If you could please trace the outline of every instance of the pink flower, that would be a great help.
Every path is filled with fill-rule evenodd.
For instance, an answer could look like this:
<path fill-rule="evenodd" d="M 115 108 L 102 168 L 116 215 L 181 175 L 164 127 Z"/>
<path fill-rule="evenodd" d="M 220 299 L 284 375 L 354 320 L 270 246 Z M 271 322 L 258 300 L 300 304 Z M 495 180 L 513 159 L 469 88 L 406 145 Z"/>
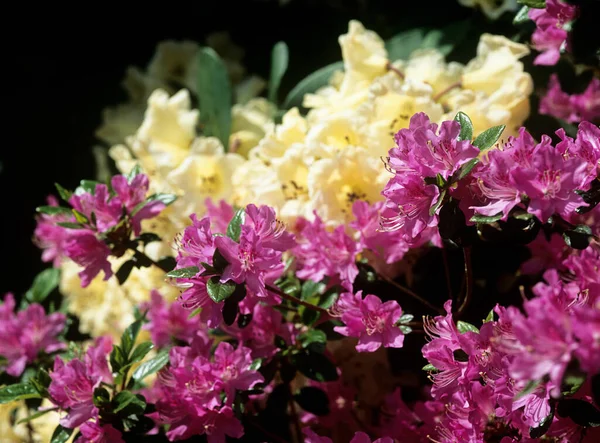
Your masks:
<path fill-rule="evenodd" d="M 371 440 L 371 439 L 366 433 L 362 432 L 356 432 L 350 443 L 394 443 L 393 439 L 389 437 L 385 437 L 379 438 L 375 440 Z"/>
<path fill-rule="evenodd" d="M 35 218 L 37 222 L 34 234 L 34 242 L 39 248 L 43 250 L 42 255 L 42 261 L 47 262 L 53 261 L 53 267 L 60 267 L 62 259 L 65 255 L 65 244 L 69 238 L 70 231 L 55 224 L 61 222 L 75 222 L 74 216 L 58 214 L 53 215 L 42 214 Z M 47 197 L 47 202 L 49 206 L 59 207 L 57 198 L 51 195 Z"/>
<path fill-rule="evenodd" d="M 434 185 L 426 185 L 422 178 L 411 173 L 403 176 L 397 175 L 388 182 L 382 193 L 386 198 L 385 207 L 382 212 L 383 227 L 387 230 L 400 230 L 407 242 L 416 238 L 427 228 L 437 226 L 438 220 L 435 214 L 430 214 L 430 210 L 439 198 L 439 189 Z"/>
<path fill-rule="evenodd" d="M 158 291 L 154 290 L 151 293 L 151 301 L 140 306 L 141 310 L 147 310 L 148 323 L 144 325 L 144 329 L 149 330 L 151 334 L 152 342 L 159 347 L 163 347 L 171 344 L 173 339 L 189 343 L 195 335 L 196 331 L 200 327 L 199 317 L 189 318 L 189 312 L 177 303 L 168 304 Z"/>
<path fill-rule="evenodd" d="M 91 418 L 96 417 L 99 410 L 93 405 L 93 391 L 101 382 L 112 383 L 112 377 L 107 358 L 112 348 L 111 338 L 107 337 L 100 337 L 86 353 L 83 360 L 76 358 L 66 363 L 56 356 L 53 371 L 49 372 L 52 380 L 48 389 L 52 402 L 61 408 L 68 411 L 68 415 L 61 419 L 60 424 L 68 428 L 75 428 Z"/>
<path fill-rule="evenodd" d="M 212 374 L 219 379 L 223 386 L 221 386 L 227 397 L 227 402 L 230 406 L 233 402 L 235 390 L 243 391 L 251 389 L 254 385 L 263 381 L 262 375 L 255 370 L 250 369 L 253 361 L 250 349 L 245 347 L 241 346 L 234 350 L 233 346 L 226 342 L 220 342 L 214 353 L 214 362 L 212 366 Z"/>
<path fill-rule="evenodd" d="M 79 429 L 81 436 L 77 439 L 75 443 L 125 443 L 125 440 L 123 440 L 121 432 L 116 429 L 110 424 L 101 424 L 97 421 L 87 421 L 81 425 Z"/>
<path fill-rule="evenodd" d="M 249 204 L 246 208 L 246 215 L 244 225 L 250 227 L 258 236 L 263 247 L 283 252 L 289 250 L 295 246 L 294 236 L 285 231 L 285 225 L 281 222 L 277 220 L 274 209 L 268 206 L 262 206 L 258 207 L 253 204 Z"/>
<path fill-rule="evenodd" d="M 87 287 L 100 271 L 104 271 L 104 280 L 108 280 L 113 274 L 111 266 L 108 261 L 111 251 L 105 243 L 97 239 L 92 231 L 81 229 L 75 231 L 65 243 L 65 255 L 76 263 L 85 268 L 79 273 L 82 287 Z"/>
<path fill-rule="evenodd" d="M 220 200 L 217 207 L 213 202 L 211 198 L 207 198 L 204 202 L 206 207 L 206 212 L 211 222 L 211 227 L 215 232 L 222 233 L 226 232 L 229 223 L 233 217 L 235 212 L 232 206 L 228 204 L 225 200 Z"/>
<path fill-rule="evenodd" d="M 389 301 L 384 303 L 375 295 L 367 295 L 362 299 L 362 290 L 355 294 L 349 293 L 340 294 L 340 301 L 337 307 L 341 314 L 341 318 L 345 325 L 335 327 L 336 331 L 342 335 L 360 338 L 356 348 L 359 352 L 375 352 L 380 346 L 401 348 L 405 337 L 396 324 L 402 315 L 402 310 L 396 301 Z"/>
<path fill-rule="evenodd" d="M 222 320 L 222 314 L 223 302 L 219 303 L 215 303 L 210 297 L 206 288 L 208 277 L 195 277 L 178 279 L 176 284 L 186 288 L 179 298 L 178 301 L 184 309 L 193 311 L 198 308 L 202 308 L 200 315 L 201 321 L 211 328 L 218 328 Z"/>
<path fill-rule="evenodd" d="M 358 274 L 358 269 L 356 265 L 356 257 L 360 250 L 360 245 L 345 233 L 344 227 L 340 226 L 331 232 L 327 230 L 320 217 L 315 212 L 315 218 L 312 222 L 302 219 L 299 223 L 298 245 L 293 251 L 298 263 L 297 276 L 302 279 L 308 279 L 318 282 L 327 277 L 338 279 L 345 288 L 350 290 L 355 279 Z"/>
<path fill-rule="evenodd" d="M 580 185 L 581 189 L 587 189 L 593 180 L 597 177 L 600 170 L 600 127 L 589 122 L 583 121 L 578 126 L 577 138 L 574 140 L 566 135 L 562 128 L 555 132 L 562 141 L 557 144 L 556 149 L 562 154 L 565 159 L 576 158 L 586 161 L 587 165 L 585 174 Z"/>
<path fill-rule="evenodd" d="M 595 120 L 600 118 L 600 80 L 593 78 L 586 89 L 582 94 L 577 94 L 569 95 L 562 90 L 557 75 L 553 74 L 550 79 L 548 87 L 547 94 L 541 98 L 539 112 L 542 114 L 551 115 L 557 118 L 562 119 L 570 123 L 574 123 L 584 120 Z"/>
<path fill-rule="evenodd" d="M 42 306 L 36 303 L 29 305 L 26 309 L 14 314 L 15 302 L 13 295 L 9 293 L 4 297 L 4 301 L 0 308 L 0 353 L 7 361 L 6 367 L 1 368 L 11 375 L 17 377 L 21 375 L 27 363 L 32 363 L 37 359 L 40 352 L 51 353 L 66 348 L 65 344 L 57 339 L 65 327 L 66 316 L 60 312 L 46 315 Z"/>
<path fill-rule="evenodd" d="M 555 233 L 551 234 L 549 242 L 544 233 L 540 232 L 534 241 L 527 245 L 530 251 L 531 255 L 530 259 L 522 263 L 521 270 L 524 274 L 537 274 L 549 268 L 563 268 L 562 263 L 569 249 L 560 235 Z"/>
<path fill-rule="evenodd" d="M 563 28 L 565 24 L 574 19 L 577 13 L 577 8 L 559 0 L 546 0 L 546 9 L 539 9 L 531 8 L 528 14 L 531 19 L 535 22 L 537 27 L 532 36 L 532 40 L 537 49 L 543 52 L 534 59 L 534 64 L 541 65 L 553 65 L 557 63 L 560 56 L 560 51 L 565 44 L 568 36 L 567 31 Z"/>
<path fill-rule="evenodd" d="M 404 239 L 400 231 L 385 231 L 381 228 L 380 215 L 380 211 L 383 206 L 382 202 L 370 205 L 366 202 L 358 200 L 354 203 L 352 209 L 356 219 L 350 223 L 351 227 L 357 230 L 360 236 L 360 243 L 362 247 L 371 250 L 384 259 L 387 264 L 399 261 L 409 249 L 409 245 Z"/>
<path fill-rule="evenodd" d="M 178 241 L 177 250 L 178 252 L 176 269 L 194 266 L 202 268 L 201 262 L 212 263 L 215 247 L 213 236 L 211 230 L 211 220 L 208 216 L 198 220 L 196 215 L 192 214 L 189 218 L 193 221 L 191 226 L 186 227 Z"/>

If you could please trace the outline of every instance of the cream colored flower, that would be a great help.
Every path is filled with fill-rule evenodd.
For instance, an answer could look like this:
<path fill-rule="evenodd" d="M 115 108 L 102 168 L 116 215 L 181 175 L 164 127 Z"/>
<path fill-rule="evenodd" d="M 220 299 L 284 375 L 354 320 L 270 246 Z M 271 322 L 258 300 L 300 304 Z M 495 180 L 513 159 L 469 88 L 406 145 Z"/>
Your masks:
<path fill-rule="evenodd" d="M 496 19 L 500 17 L 504 12 L 509 11 L 514 11 L 518 8 L 517 0 L 458 0 L 460 4 L 469 7 L 480 7 L 486 16 L 492 19 Z"/>
<path fill-rule="evenodd" d="M 244 158 L 237 154 L 225 153 L 222 144 L 216 137 L 201 137 L 196 139 L 189 154 L 178 167 L 171 171 L 166 177 L 167 182 L 174 188 L 178 198 L 173 205 L 173 211 L 182 216 L 186 217 L 193 213 L 200 215 L 204 213 L 204 200 L 209 197 L 216 201 L 222 200 L 231 201 L 234 189 L 232 181 L 238 170 L 245 162 Z"/>
<path fill-rule="evenodd" d="M 16 425 L 13 416 L 14 411 L 24 407 L 24 402 L 20 401 L 21 402 L 12 402 L 4 404 L 0 404 L 0 435 L 2 439 L 0 441 L 7 443 L 25 443 L 28 439 L 26 426 L 24 424 Z"/>
<path fill-rule="evenodd" d="M 230 151 L 241 155 L 247 157 L 250 150 L 255 147 L 262 138 L 274 128 L 273 118 L 276 112 L 276 106 L 263 98 L 255 98 L 244 104 L 237 104 L 232 107 L 232 123 L 231 134 L 229 139 Z"/>
<path fill-rule="evenodd" d="M 372 79 L 383 74 L 387 63 L 387 52 L 385 49 L 383 40 L 373 31 L 366 30 L 360 22 L 352 19 L 349 23 L 349 28 L 348 33 L 339 37 L 339 43 L 341 47 L 345 70 L 347 72 L 357 73 L 368 79 Z"/>
<path fill-rule="evenodd" d="M 233 194 L 232 201 L 234 205 L 242 207 L 252 203 L 259 205 L 268 205 L 273 207 L 277 210 L 281 208 L 285 200 L 281 185 L 273 168 L 268 166 L 259 159 L 250 159 L 237 169 L 235 174 L 232 178 L 233 186 Z"/>
<path fill-rule="evenodd" d="M 274 126 L 249 154 L 249 158 L 261 159 L 268 162 L 276 158 L 282 157 L 287 149 L 295 143 L 304 143 L 308 127 L 307 122 L 300 114 L 297 108 L 292 108 L 283 116 L 281 124 Z"/>
<path fill-rule="evenodd" d="M 350 147 L 339 152 L 333 157 L 316 161 L 310 168 L 308 175 L 308 186 L 310 199 L 314 208 L 327 224 L 333 226 L 346 223 L 353 219 L 352 206 L 356 200 L 363 200 L 373 203 L 382 199 L 381 192 L 390 175 L 383 167 L 380 159 L 371 155 L 366 149 L 355 147 Z"/>
<path fill-rule="evenodd" d="M 436 49 L 427 49 L 414 51 L 407 62 L 398 67 L 404 74 L 406 80 L 416 82 L 425 83 L 431 87 L 433 96 L 435 96 L 454 84 L 460 82 L 463 66 L 459 63 L 454 62 L 446 63 L 444 55 Z"/>

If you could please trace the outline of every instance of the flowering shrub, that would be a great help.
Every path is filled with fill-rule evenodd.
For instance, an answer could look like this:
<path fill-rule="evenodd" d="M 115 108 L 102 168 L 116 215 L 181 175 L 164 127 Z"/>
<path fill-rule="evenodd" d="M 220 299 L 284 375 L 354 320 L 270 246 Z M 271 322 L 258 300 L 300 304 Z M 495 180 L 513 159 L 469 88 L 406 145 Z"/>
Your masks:
<path fill-rule="evenodd" d="M 196 62 L 197 83 L 190 80 L 191 65 L 175 71 L 182 91 L 147 90 L 148 107 L 134 134 L 118 132 L 119 110 L 110 111 L 98 135 L 113 144 L 109 152 L 120 172 L 105 183 L 85 180 L 73 192 L 59 185 L 46 206 L 37 207 L 34 241 L 51 267 L 41 273 L 24 296 L 5 295 L 0 310 L 0 418 L 10 424 L 10 440 L 65 442 L 194 441 L 352 442 L 592 442 L 600 440 L 600 134 L 598 124 L 598 78 L 593 78 L 583 93 L 564 93 L 555 73 L 538 112 L 555 117 L 557 125 L 538 135 L 523 125 L 530 112 L 531 78 L 520 59 L 530 53 L 527 46 L 499 35 L 481 34 L 476 57 L 465 65 L 445 61 L 444 41 L 452 35 L 420 34 L 419 48 L 403 56 L 406 34 L 386 42 L 354 20 L 341 38 L 343 72 L 327 67 L 293 89 L 283 104 L 277 101 L 277 88 L 287 68 L 287 46 L 281 42 L 274 47 L 268 97 L 243 101 L 234 63 L 226 64 L 212 49 L 173 43 L 161 46 L 144 83 L 169 89 L 175 80 L 156 67 L 165 52 L 175 49 L 186 63 Z M 552 66 L 569 50 L 569 29 L 579 13 L 578 7 L 559 0 L 523 1 L 514 24 L 529 22 L 537 65 Z M 478 6 L 492 19 L 516 10 L 514 2 L 460 1 L 465 6 Z M 200 111 L 191 109 L 190 93 L 200 98 Z M 129 103 L 126 112 L 134 112 L 139 104 Z"/>

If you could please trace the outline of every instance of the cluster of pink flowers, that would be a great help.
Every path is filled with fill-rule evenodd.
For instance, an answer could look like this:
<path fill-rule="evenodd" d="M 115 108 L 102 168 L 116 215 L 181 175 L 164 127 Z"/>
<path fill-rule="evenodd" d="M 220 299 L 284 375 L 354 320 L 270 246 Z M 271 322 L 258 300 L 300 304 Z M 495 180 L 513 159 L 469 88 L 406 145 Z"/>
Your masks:
<path fill-rule="evenodd" d="M 412 247 L 432 240 L 436 242 L 439 207 L 434 207 L 441 196 L 437 185 L 425 179 L 435 180 L 438 176 L 447 181 L 464 165 L 478 156 L 479 150 L 473 146 L 469 140 L 459 140 L 460 124 L 455 121 L 446 121 L 441 124 L 438 132 L 438 126 L 430 121 L 426 114 L 418 113 L 411 118 L 409 128 L 400 130 L 395 136 L 396 146 L 390 150 L 386 165 L 395 174 L 386 185 L 382 193 L 386 198 L 385 206 L 381 213 L 383 218 L 384 227 L 388 230 L 400 230 L 405 241 Z"/>
<path fill-rule="evenodd" d="M 524 208 L 544 223 L 551 215 L 557 214 L 566 219 L 572 217 L 578 207 L 587 205 L 577 191 L 587 191 L 598 173 L 598 161 L 600 157 L 600 128 L 588 122 L 582 122 L 579 127 L 576 141 L 567 137 L 563 129 L 556 131 L 561 140 L 556 146 L 552 145 L 550 137 L 544 136 L 539 144 L 522 128 L 518 137 L 509 139 L 507 143 L 499 149 L 491 150 L 472 172 L 478 186 L 470 188 L 472 204 L 471 208 L 481 215 L 492 216 L 502 213 L 502 219 L 506 220 L 511 210 L 517 206 Z"/>
<path fill-rule="evenodd" d="M 546 95 L 541 98 L 539 109 L 540 114 L 550 115 L 571 123 L 579 122 L 584 120 L 593 121 L 600 119 L 600 80 L 597 78 L 593 78 L 583 93 L 570 95 L 563 91 L 557 75 L 553 74 L 550 79 Z"/>
<path fill-rule="evenodd" d="M 294 237 L 285 231 L 283 225 L 276 220 L 274 209 L 264 206 L 248 205 L 244 212 L 244 220 L 239 227 L 239 241 L 223 235 L 213 235 L 211 228 L 211 216 L 206 216 L 199 220 L 195 215 L 191 215 L 192 225 L 186 228 L 179 241 L 177 264 L 177 270 L 196 266 L 200 271 L 192 277 L 178 278 L 177 284 L 186 288 L 181 297 L 182 304 L 187 309 L 203 308 L 201 315 L 202 321 L 207 323 L 209 327 L 216 327 L 221 323 L 222 317 L 223 302 L 215 302 L 208 294 L 207 281 L 216 274 L 204 270 L 204 263 L 211 267 L 219 265 L 213 261 L 217 250 L 226 263 L 219 280 L 221 284 L 232 281 L 239 285 L 245 284 L 247 295 L 240 304 L 240 313 L 249 314 L 258 301 L 274 304 L 279 301 L 276 295 L 267 290 L 267 286 L 273 284 L 282 274 L 284 267 L 282 253 L 292 248 L 295 244 Z M 218 220 L 216 226 L 224 225 Z M 218 219 L 223 212 L 222 207 Z"/>
<path fill-rule="evenodd" d="M 560 0 L 546 0 L 546 5 L 544 9 L 530 9 L 528 15 L 536 23 L 536 29 L 532 36 L 532 41 L 537 50 L 541 52 L 533 62 L 538 65 L 555 65 L 558 61 L 560 57 L 560 53 L 568 44 L 568 33 L 565 26 L 576 17 L 577 13 L 576 7 Z"/>
<path fill-rule="evenodd" d="M 42 258 L 46 261 L 53 261 L 57 266 L 65 256 L 84 268 L 80 273 L 82 287 L 87 287 L 96 275 L 103 270 L 105 280 L 111 277 L 113 273 L 108 258 L 111 255 L 121 256 L 127 248 L 123 243 L 129 241 L 130 234 L 139 235 L 141 231 L 141 221 L 155 217 L 165 208 L 165 203 L 159 199 L 153 200 L 145 198 L 149 187 L 148 176 L 139 174 L 129 180 L 125 175 L 114 176 L 111 181 L 111 191 L 107 185 L 99 183 L 95 185 L 93 192 L 80 189 L 69 197 L 68 201 L 72 208 L 72 214 L 68 209 L 52 214 L 42 214 L 38 219 L 38 224 L 35 231 L 35 240 L 44 251 Z M 50 197 L 49 204 L 58 208 L 56 199 Z"/>
<path fill-rule="evenodd" d="M 232 408 L 237 391 L 246 391 L 263 381 L 262 375 L 252 368 L 251 350 L 240 345 L 235 350 L 230 343 L 220 342 L 212 354 L 214 359 L 210 360 L 211 343 L 207 341 L 200 346 L 175 347 L 170 350 L 170 366 L 159 374 L 158 386 L 162 394 L 157 404 L 156 420 L 160 423 L 169 424 L 167 435 L 170 441 L 182 440 L 195 435 L 207 435 L 209 442 L 220 442 L 225 440 L 225 435 L 239 439 L 244 433 L 242 425 L 236 417 Z"/>
<path fill-rule="evenodd" d="M 100 424 L 99 409 L 94 405 L 94 391 L 102 383 L 113 383 L 113 376 L 108 363 L 108 356 L 112 348 L 112 340 L 108 337 L 100 337 L 88 349 L 83 357 L 78 357 L 66 362 L 56 356 L 53 369 L 50 373 L 51 382 L 48 388 L 51 402 L 67 413 L 60 421 L 61 426 L 71 429 L 79 427 L 83 437 L 77 440 L 81 442 L 92 441 L 103 441 L 98 437 L 109 438 L 113 442 L 124 443 L 120 432 L 109 424 Z"/>
<path fill-rule="evenodd" d="M 66 345 L 58 338 L 65 328 L 66 317 L 63 313 L 55 312 L 47 316 L 42 306 L 36 303 L 30 305 L 25 309 L 15 313 L 15 299 L 11 293 L 5 295 L 3 302 L 0 306 L 0 355 L 7 360 L 5 365 L 0 365 L 0 369 L 15 377 L 21 376 L 27 364 L 34 363 L 41 352 L 49 354 L 64 349 Z"/>
<path fill-rule="evenodd" d="M 574 367 L 590 376 L 600 373 L 600 344 L 597 339 L 600 333 L 600 278 L 598 272 L 588 272 L 600 266 L 600 253 L 590 246 L 580 253 L 574 254 L 564 260 L 563 267 L 570 273 L 567 280 L 562 280 L 553 268 L 544 273 L 545 282 L 533 286 L 534 298 L 524 303 L 524 313 L 515 307 L 497 307 L 493 310 L 499 319 L 485 322 L 477 332 L 472 327 L 461 329 L 464 325 L 453 321 L 450 302 L 446 304 L 447 314 L 426 322 L 426 330 L 432 340 L 423 347 L 423 354 L 433 367 L 431 375 L 433 382 L 431 393 L 433 400 L 444 404 L 444 410 L 439 415 L 436 441 L 444 442 L 465 441 L 479 441 L 495 432 L 499 435 L 514 434 L 514 439 L 510 438 L 505 441 L 529 441 L 530 428 L 537 428 L 550 416 L 551 423 L 547 435 L 561 442 L 579 441 L 585 435 L 591 437 L 599 434 L 554 414 L 553 403 L 559 399 L 567 381 L 566 374 Z M 590 402 L 589 385 L 584 385 L 576 394 L 577 398 Z"/>

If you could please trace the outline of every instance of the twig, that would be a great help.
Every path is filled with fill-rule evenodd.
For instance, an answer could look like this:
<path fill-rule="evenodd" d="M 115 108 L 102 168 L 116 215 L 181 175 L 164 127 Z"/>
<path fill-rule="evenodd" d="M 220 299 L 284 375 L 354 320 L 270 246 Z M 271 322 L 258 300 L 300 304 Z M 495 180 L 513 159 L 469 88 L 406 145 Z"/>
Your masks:
<path fill-rule="evenodd" d="M 445 312 L 443 310 L 433 305 L 409 289 L 401 285 L 390 278 L 382 274 L 378 274 L 381 279 L 392 285 L 407 295 L 408 295 L 420 302 L 431 309 L 442 314 Z"/>
<path fill-rule="evenodd" d="M 396 68 L 389 62 L 386 65 L 386 69 L 393 72 L 397 75 L 403 80 L 404 80 L 405 76 L 401 71 Z"/>
<path fill-rule="evenodd" d="M 446 248 L 442 245 L 442 255 L 444 267 L 444 271 L 445 275 L 448 294 L 449 299 L 452 300 L 453 298 L 451 281 L 449 265 L 448 261 L 448 257 Z"/>
<path fill-rule="evenodd" d="M 279 289 L 270 285 L 266 285 L 266 289 L 278 295 L 282 298 L 291 302 L 299 304 L 313 310 L 317 311 L 321 313 L 328 314 L 327 310 L 315 305 L 309 303 L 285 293 Z"/>
<path fill-rule="evenodd" d="M 471 250 L 468 246 L 463 248 L 466 281 L 465 296 L 457 312 L 457 316 L 459 316 L 463 313 L 470 303 L 472 297 L 473 287 L 473 276 L 471 262 Z"/>
<path fill-rule="evenodd" d="M 297 410 L 295 404 L 294 397 L 292 391 L 291 382 L 287 383 L 289 395 L 289 402 L 292 425 L 296 431 L 296 435 L 297 443 L 304 443 L 304 439 Z"/>
<path fill-rule="evenodd" d="M 450 85 L 444 89 L 434 96 L 432 97 L 433 101 L 437 102 L 438 100 L 453 89 L 457 88 L 458 87 L 462 87 L 462 83 L 459 81 Z"/>

